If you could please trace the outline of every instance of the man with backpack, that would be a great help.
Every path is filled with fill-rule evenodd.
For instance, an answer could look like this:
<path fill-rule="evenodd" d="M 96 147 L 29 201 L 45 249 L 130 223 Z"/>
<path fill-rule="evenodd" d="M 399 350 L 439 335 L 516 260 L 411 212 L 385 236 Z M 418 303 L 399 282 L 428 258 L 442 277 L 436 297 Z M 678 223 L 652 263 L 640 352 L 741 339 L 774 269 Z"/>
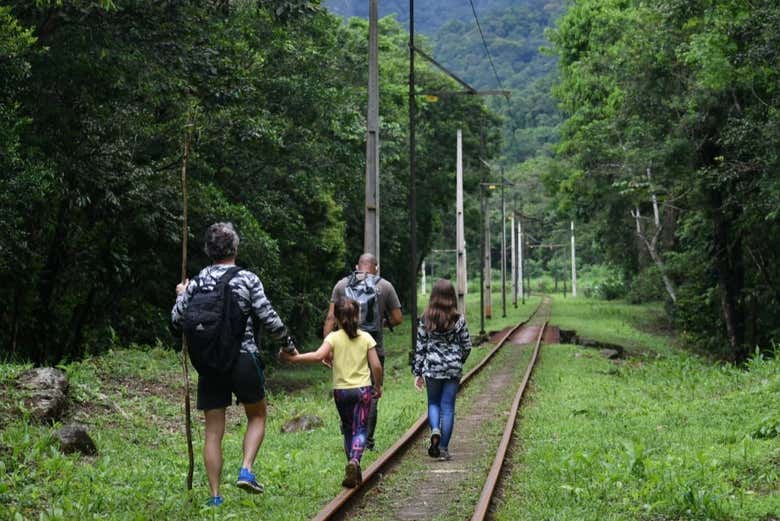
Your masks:
<path fill-rule="evenodd" d="M 335 303 L 339 298 L 347 297 L 358 302 L 360 309 L 359 327 L 372 335 L 376 342 L 376 351 L 383 369 L 385 357 L 383 345 L 383 326 L 393 327 L 400 324 L 403 320 L 399 298 L 392 284 L 378 275 L 378 265 L 376 257 L 370 253 L 364 253 L 360 257 L 353 273 L 339 281 L 333 288 L 329 309 L 323 328 L 323 338 L 336 328 L 337 324 L 334 312 Z M 375 443 L 374 436 L 377 419 L 378 399 L 372 398 L 368 421 L 367 443 L 366 448 L 373 449 Z"/>
<path fill-rule="evenodd" d="M 243 461 L 238 475 L 237 486 L 251 493 L 261 493 L 263 489 L 252 472 L 253 463 L 264 437 L 267 412 L 263 367 L 255 337 L 255 329 L 262 326 L 275 340 L 283 342 L 285 352 L 295 352 L 295 345 L 284 324 L 265 295 L 262 283 L 254 273 L 235 266 L 239 239 L 232 223 L 215 223 L 208 228 L 205 239 L 205 252 L 213 262 L 191 280 L 186 280 L 176 286 L 177 297 L 172 312 L 172 322 L 175 328 L 183 330 L 189 349 L 191 360 L 199 374 L 197 390 L 197 408 L 203 410 L 205 419 L 205 439 L 203 456 L 211 493 L 208 506 L 220 506 L 223 500 L 219 490 L 222 466 L 222 453 L 221 444 L 225 429 L 225 413 L 234 393 L 238 403 L 243 404 L 248 421 L 243 443 Z"/>

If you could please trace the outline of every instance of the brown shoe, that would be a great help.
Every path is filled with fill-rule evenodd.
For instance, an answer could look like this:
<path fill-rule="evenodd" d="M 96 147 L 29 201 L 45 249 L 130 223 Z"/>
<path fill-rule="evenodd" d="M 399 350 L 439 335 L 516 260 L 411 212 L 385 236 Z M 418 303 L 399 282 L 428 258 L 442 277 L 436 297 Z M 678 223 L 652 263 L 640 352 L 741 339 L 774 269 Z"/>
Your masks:
<path fill-rule="evenodd" d="M 354 488 L 362 483 L 362 473 L 359 464 L 355 461 L 350 461 L 345 468 L 345 476 L 342 482 L 342 486 L 348 488 Z"/>

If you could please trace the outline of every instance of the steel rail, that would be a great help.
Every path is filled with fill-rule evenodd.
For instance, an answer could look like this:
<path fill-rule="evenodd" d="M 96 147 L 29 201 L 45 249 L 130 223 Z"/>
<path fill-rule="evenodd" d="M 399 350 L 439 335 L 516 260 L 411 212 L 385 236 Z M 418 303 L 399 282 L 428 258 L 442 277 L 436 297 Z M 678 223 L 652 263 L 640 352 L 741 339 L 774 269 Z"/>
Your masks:
<path fill-rule="evenodd" d="M 320 510 L 316 516 L 311 521 L 325 521 L 330 520 L 342 510 L 348 502 L 367 486 L 391 460 L 395 458 L 427 424 L 428 416 L 427 412 L 420 416 L 406 432 L 389 448 L 378 457 L 370 466 L 363 470 L 363 482 L 355 488 L 345 488 Z M 529 322 L 539 311 L 544 301 L 542 299 L 537 307 L 526 320 L 522 321 L 512 328 L 502 337 L 500 341 L 484 358 L 461 379 L 461 388 L 479 372 L 518 329 Z"/>
<path fill-rule="evenodd" d="M 503 435 L 498 448 L 492 465 L 473 515 L 471 521 L 482 521 L 486 518 L 501 472 L 512 436 L 520 404 L 538 357 L 539 349 L 548 322 L 546 319 L 540 330 L 530 361 L 512 404 Z"/>

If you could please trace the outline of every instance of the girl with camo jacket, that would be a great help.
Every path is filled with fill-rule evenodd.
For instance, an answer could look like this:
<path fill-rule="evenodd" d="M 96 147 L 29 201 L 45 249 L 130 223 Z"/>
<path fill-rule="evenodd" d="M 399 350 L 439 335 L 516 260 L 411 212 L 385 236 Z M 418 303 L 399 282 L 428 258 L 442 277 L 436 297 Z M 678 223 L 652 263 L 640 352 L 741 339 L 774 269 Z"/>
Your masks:
<path fill-rule="evenodd" d="M 427 391 L 429 425 L 431 429 L 430 444 L 428 451 L 429 456 L 445 461 L 450 459 L 449 442 L 453 433 L 455 401 L 459 387 L 463 366 L 471 350 L 471 340 L 464 316 L 458 313 L 455 289 L 449 280 L 439 279 L 432 289 L 428 306 L 423 314 L 418 326 L 415 349 L 412 364 L 412 371 L 415 376 L 415 386 L 419 390 L 425 387 Z"/>

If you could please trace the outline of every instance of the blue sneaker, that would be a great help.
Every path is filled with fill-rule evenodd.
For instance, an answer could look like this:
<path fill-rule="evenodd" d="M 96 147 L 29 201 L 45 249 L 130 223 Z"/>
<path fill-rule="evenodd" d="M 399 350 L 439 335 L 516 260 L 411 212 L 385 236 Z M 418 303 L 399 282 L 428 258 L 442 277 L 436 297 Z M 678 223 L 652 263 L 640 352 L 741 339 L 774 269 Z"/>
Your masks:
<path fill-rule="evenodd" d="M 256 494 L 262 493 L 264 491 L 264 487 L 256 481 L 255 475 L 246 468 L 241 468 L 239 474 L 237 482 L 237 486 L 245 491 Z"/>
<path fill-rule="evenodd" d="M 206 504 L 207 507 L 218 507 L 222 505 L 223 501 L 224 501 L 222 496 L 215 496 L 210 498 L 209 498 Z"/>

